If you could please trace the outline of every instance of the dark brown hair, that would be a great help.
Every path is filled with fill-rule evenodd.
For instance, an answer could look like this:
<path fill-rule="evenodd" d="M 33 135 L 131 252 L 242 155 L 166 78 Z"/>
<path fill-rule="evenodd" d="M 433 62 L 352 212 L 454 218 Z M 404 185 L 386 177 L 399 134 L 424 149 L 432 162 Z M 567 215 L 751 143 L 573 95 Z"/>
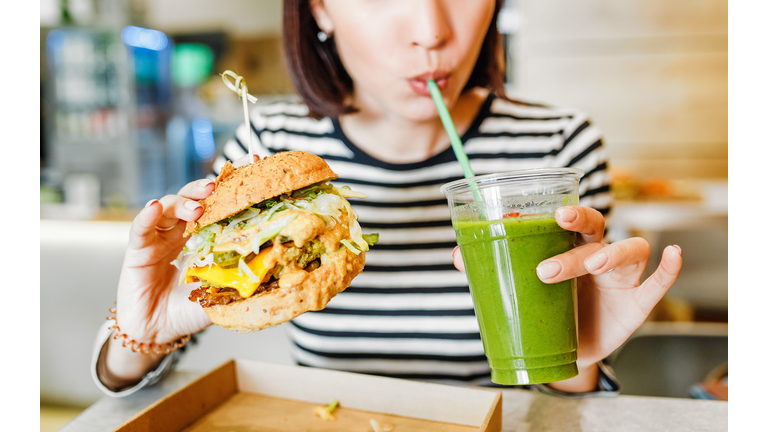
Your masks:
<path fill-rule="evenodd" d="M 309 0 L 284 0 L 283 25 L 283 41 L 287 65 L 294 87 L 309 109 L 310 116 L 315 118 L 336 117 L 357 111 L 349 101 L 353 88 L 353 81 L 342 64 L 332 35 L 323 43 L 318 38 L 319 28 L 312 13 Z M 497 18 L 504 1 L 497 0 L 493 16 L 481 48 L 476 64 L 464 90 L 477 87 L 487 88 L 504 98 L 505 57 L 500 47 L 500 36 L 497 29 Z"/>

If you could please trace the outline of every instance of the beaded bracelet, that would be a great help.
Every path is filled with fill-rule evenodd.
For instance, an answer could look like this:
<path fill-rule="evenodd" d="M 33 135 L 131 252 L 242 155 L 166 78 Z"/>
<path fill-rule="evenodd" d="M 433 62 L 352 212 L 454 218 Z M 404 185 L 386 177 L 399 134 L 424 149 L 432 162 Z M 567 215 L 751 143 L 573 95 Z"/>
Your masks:
<path fill-rule="evenodd" d="M 168 354 L 184 346 L 190 339 L 192 335 L 186 335 L 173 342 L 162 344 L 138 342 L 132 339 L 128 340 L 128 335 L 124 333 L 120 333 L 120 329 L 117 323 L 115 307 L 108 310 L 116 316 L 109 316 L 105 319 L 115 321 L 114 325 L 108 328 L 116 330 L 113 339 L 123 338 L 122 346 L 127 347 L 130 345 L 132 352 L 140 352 L 144 355 L 154 354 L 155 355 Z"/>

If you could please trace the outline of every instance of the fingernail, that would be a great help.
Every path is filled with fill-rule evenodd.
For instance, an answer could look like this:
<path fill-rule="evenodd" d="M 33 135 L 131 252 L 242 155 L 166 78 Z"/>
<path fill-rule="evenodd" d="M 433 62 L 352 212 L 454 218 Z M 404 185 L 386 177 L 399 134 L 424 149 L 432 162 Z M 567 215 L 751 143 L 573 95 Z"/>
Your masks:
<path fill-rule="evenodd" d="M 541 280 L 553 278 L 560 274 L 563 268 L 562 264 L 556 260 L 550 260 L 542 263 L 538 266 L 536 270 L 538 275 Z"/>
<path fill-rule="evenodd" d="M 452 256 L 455 260 L 455 255 L 458 250 L 459 250 L 459 246 L 458 246 L 454 247 L 454 248 L 452 252 Z"/>
<path fill-rule="evenodd" d="M 213 183 L 214 183 L 214 181 L 210 179 L 204 179 L 199 182 L 199 186 L 204 188 L 205 187 Z"/>
<path fill-rule="evenodd" d="M 677 248 L 680 255 L 681 257 L 682 255 L 682 250 L 680 246 L 676 245 L 671 245 L 676 248 Z"/>
<path fill-rule="evenodd" d="M 584 265 L 586 269 L 590 272 L 596 271 L 604 266 L 608 261 L 609 256 L 605 253 L 599 253 L 588 258 L 584 261 Z"/>
<path fill-rule="evenodd" d="M 557 210 L 557 214 L 559 215 L 561 220 L 565 222 L 571 222 L 576 220 L 578 216 L 578 214 L 574 209 L 570 208 L 562 208 Z"/>
<path fill-rule="evenodd" d="M 198 202 L 190 200 L 189 200 L 184 203 L 184 207 L 189 210 L 192 211 L 193 211 L 201 207 L 201 203 L 200 205 Z"/>
<path fill-rule="evenodd" d="M 145 208 L 147 208 L 154 204 L 155 202 L 159 202 L 158 201 L 157 199 L 153 199 L 146 203 Z"/>

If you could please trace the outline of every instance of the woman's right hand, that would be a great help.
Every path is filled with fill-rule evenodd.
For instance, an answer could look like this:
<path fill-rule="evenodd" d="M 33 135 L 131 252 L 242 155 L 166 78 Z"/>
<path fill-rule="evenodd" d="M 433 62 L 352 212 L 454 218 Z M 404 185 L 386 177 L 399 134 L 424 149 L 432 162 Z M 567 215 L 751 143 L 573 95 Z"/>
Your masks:
<path fill-rule="evenodd" d="M 168 195 L 158 200 L 151 200 L 133 221 L 117 291 L 117 323 L 121 333 L 138 342 L 161 344 L 172 342 L 184 335 L 195 333 L 212 324 L 199 305 L 187 299 L 192 288 L 189 284 L 179 285 L 180 270 L 170 264 L 178 256 L 187 240 L 183 236 L 186 223 L 202 216 L 202 207 L 197 201 L 210 195 L 215 187 L 212 180 L 200 180 L 185 185 L 177 195 Z M 135 384 L 162 359 L 163 355 L 145 355 L 122 346 L 122 339 L 110 338 L 106 353 L 105 363 L 98 369 L 100 380 L 109 387 L 117 389 Z"/>
<path fill-rule="evenodd" d="M 129 241 L 118 287 L 117 302 L 117 321 L 121 331 L 138 342 L 163 344 L 177 340 L 182 336 L 195 333 L 212 324 L 198 303 L 189 301 L 188 297 L 193 288 L 190 284 L 179 285 L 180 270 L 170 264 L 179 254 L 188 239 L 183 237 L 186 222 L 195 220 L 203 214 L 202 207 L 197 201 L 212 195 L 215 185 L 213 180 L 203 179 L 186 184 L 177 195 L 168 195 L 158 200 L 151 200 L 134 220 L 131 229 Z M 239 167 L 252 163 L 246 155 L 233 162 L 233 167 Z"/>
<path fill-rule="evenodd" d="M 202 215 L 202 207 L 197 201 L 206 198 L 214 191 L 215 182 L 205 179 L 192 182 L 183 187 L 177 195 L 168 195 L 158 200 L 151 200 L 134 220 L 131 228 L 128 246 L 123 264 L 117 292 L 117 321 L 121 333 L 138 342 L 164 344 L 177 340 L 182 336 L 198 332 L 213 323 L 197 303 L 189 301 L 188 296 L 198 283 L 179 285 L 180 270 L 170 264 L 178 256 L 187 240 L 183 235 L 187 221 L 194 221 Z M 98 370 L 99 379 L 109 387 L 119 388 L 136 383 L 162 359 L 163 355 L 145 355 L 122 346 L 122 339 L 110 338 L 103 365 Z M 245 155 L 233 163 L 234 168 L 251 163 L 251 158 Z"/>
<path fill-rule="evenodd" d="M 170 263 L 179 255 L 187 239 L 183 237 L 186 222 L 195 220 L 202 215 L 202 207 L 197 201 L 208 196 L 213 192 L 214 184 L 213 180 L 204 179 L 187 184 L 175 195 L 168 195 L 158 200 L 151 200 L 134 220 L 131 228 L 129 240 L 118 287 L 117 300 L 117 322 L 122 332 L 138 342 L 162 344 L 174 341 L 185 335 L 195 333 L 212 324 L 201 307 L 188 299 L 191 288 L 189 284 L 179 285 L 180 271 Z"/>

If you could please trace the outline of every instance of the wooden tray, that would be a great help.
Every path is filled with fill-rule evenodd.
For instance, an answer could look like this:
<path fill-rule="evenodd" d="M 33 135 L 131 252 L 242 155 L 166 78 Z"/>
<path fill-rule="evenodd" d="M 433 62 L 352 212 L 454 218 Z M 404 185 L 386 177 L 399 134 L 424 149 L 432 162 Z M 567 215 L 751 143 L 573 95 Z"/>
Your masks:
<path fill-rule="evenodd" d="M 259 431 L 372 431 L 370 419 L 394 426 L 393 432 L 428 431 L 462 432 L 469 431 L 499 432 L 501 428 L 501 392 L 419 382 L 312 368 L 265 363 L 246 360 L 230 360 L 184 387 L 159 400 L 116 429 L 121 432 L 146 431 L 240 432 Z M 328 404 L 334 398 L 340 402 L 339 407 L 334 413 L 337 421 L 324 421 L 314 414 L 315 407 Z"/>

